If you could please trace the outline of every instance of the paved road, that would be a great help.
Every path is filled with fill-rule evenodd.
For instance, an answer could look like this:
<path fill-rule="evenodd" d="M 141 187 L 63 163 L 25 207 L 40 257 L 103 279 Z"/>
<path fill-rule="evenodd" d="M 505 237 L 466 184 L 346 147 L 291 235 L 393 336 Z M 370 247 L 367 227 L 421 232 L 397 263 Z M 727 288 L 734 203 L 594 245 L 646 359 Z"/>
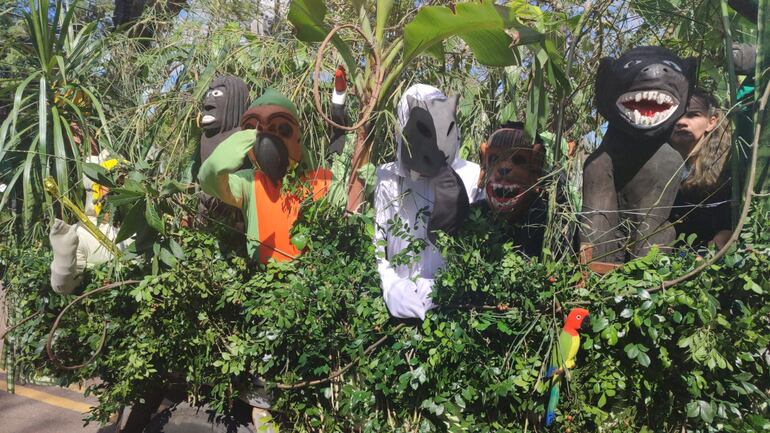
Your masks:
<path fill-rule="evenodd" d="M 114 433 L 114 427 L 101 428 L 95 423 L 84 426 L 83 413 L 90 407 L 96 404 L 96 399 L 92 397 L 86 398 L 80 393 L 73 390 L 51 386 L 39 386 L 28 384 L 22 385 L 16 384 L 16 394 L 6 393 L 6 378 L 4 372 L 0 371 L 0 433 Z"/>

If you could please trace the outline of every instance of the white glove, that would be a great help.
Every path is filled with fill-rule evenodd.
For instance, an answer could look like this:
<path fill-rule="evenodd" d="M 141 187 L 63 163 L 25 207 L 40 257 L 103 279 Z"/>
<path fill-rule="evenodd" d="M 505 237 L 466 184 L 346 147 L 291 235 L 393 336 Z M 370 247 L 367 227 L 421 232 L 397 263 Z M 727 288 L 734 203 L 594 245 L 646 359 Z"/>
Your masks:
<path fill-rule="evenodd" d="M 427 309 L 417 291 L 418 289 L 417 285 L 409 279 L 404 278 L 396 281 L 392 284 L 389 290 L 384 293 L 385 302 L 391 315 L 398 318 L 417 318 L 424 320 L 425 313 Z"/>
<path fill-rule="evenodd" d="M 425 311 L 432 309 L 436 307 L 431 298 L 434 283 L 435 279 L 422 278 L 418 278 L 416 284 L 417 293 L 422 302 L 425 307 Z"/>

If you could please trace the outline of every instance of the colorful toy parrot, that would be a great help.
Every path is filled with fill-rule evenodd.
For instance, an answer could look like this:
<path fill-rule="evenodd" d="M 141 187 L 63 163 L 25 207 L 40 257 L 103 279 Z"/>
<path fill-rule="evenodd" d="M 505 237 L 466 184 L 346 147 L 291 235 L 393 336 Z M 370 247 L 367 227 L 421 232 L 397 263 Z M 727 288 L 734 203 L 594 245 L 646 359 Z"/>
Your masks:
<path fill-rule="evenodd" d="M 585 319 L 589 314 L 588 310 L 581 308 L 574 308 L 569 314 L 563 327 L 556 345 L 553 350 L 550 364 L 545 376 L 546 378 L 551 377 L 551 386 L 544 425 L 548 426 L 552 425 L 556 417 L 555 410 L 557 406 L 559 398 L 561 375 L 575 366 L 575 358 L 578 352 L 580 345 L 580 340 L 579 331 L 583 325 Z"/>

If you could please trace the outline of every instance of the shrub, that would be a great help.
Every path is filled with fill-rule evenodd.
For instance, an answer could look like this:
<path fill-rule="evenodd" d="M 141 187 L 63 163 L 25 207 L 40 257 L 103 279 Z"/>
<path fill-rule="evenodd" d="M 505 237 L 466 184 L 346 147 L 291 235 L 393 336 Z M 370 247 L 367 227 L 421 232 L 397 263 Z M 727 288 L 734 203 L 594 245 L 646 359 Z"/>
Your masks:
<path fill-rule="evenodd" d="M 604 277 L 584 276 L 580 267 L 570 260 L 528 258 L 517 252 L 501 224 L 475 213 L 458 238 L 440 237 L 439 244 L 448 260 L 437 281 L 435 300 L 442 307 L 429 313 L 424 322 L 391 320 L 382 300 L 372 243 L 373 211 L 348 216 L 320 202 L 306 209 L 298 233 L 307 239 L 307 252 L 294 262 L 259 265 L 222 251 L 215 235 L 181 229 L 168 234 L 186 253 L 172 266 L 152 274 L 150 265 L 138 262 L 93 270 L 84 290 L 93 290 L 107 281 L 141 280 L 86 299 L 67 314 L 54 342 L 57 355 L 68 364 L 88 359 L 100 341 L 103 318 L 108 321 L 106 345 L 94 362 L 71 373 L 56 368 L 44 357 L 45 338 L 56 314 L 74 297 L 54 295 L 47 286 L 49 257 L 41 246 L 2 252 L 5 280 L 17 320 L 39 311 L 44 314 L 20 326 L 10 336 L 19 369 L 57 376 L 63 383 L 96 376 L 104 381 L 90 390 L 101 400 L 91 417 L 102 422 L 120 406 L 137 401 L 147 389 L 161 384 L 187 382 L 190 395 L 225 413 L 251 374 L 264 377 L 273 391 L 275 414 L 288 431 L 439 431 L 510 432 L 540 430 L 548 388 L 540 376 L 568 308 L 579 305 L 590 310 L 590 330 L 582 335 L 582 347 L 569 385 L 563 393 L 556 429 L 579 431 L 736 431 L 758 431 L 770 424 L 767 407 L 769 380 L 766 356 L 770 307 L 770 236 L 762 227 L 769 215 L 766 207 L 756 207 L 737 247 L 720 262 L 684 284 L 660 291 L 661 282 L 695 267 L 696 257 L 685 250 L 668 255 L 655 251 Z M 320 380 L 321 384 L 303 385 L 303 381 Z"/>

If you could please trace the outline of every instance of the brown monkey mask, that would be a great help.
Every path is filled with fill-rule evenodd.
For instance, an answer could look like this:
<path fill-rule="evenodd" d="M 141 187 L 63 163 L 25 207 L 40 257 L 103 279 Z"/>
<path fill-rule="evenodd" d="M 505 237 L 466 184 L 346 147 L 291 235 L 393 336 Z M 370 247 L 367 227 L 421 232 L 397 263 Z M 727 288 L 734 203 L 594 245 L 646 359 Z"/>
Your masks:
<path fill-rule="evenodd" d="M 300 131 L 299 124 L 292 112 L 279 105 L 260 105 L 247 110 L 241 120 L 241 129 L 256 129 L 256 141 L 249 153 L 249 158 L 254 166 L 265 173 L 273 183 L 277 183 L 285 176 L 289 169 L 297 165 L 301 158 Z"/>
<path fill-rule="evenodd" d="M 488 141 L 481 144 L 480 155 L 481 168 L 479 182 L 479 187 L 483 187 L 486 193 L 486 199 L 491 209 L 508 219 L 515 220 L 524 215 L 540 192 L 537 183 L 542 173 L 544 158 L 544 148 L 542 143 L 530 144 L 522 129 L 502 128 L 497 130 L 490 136 Z"/>

